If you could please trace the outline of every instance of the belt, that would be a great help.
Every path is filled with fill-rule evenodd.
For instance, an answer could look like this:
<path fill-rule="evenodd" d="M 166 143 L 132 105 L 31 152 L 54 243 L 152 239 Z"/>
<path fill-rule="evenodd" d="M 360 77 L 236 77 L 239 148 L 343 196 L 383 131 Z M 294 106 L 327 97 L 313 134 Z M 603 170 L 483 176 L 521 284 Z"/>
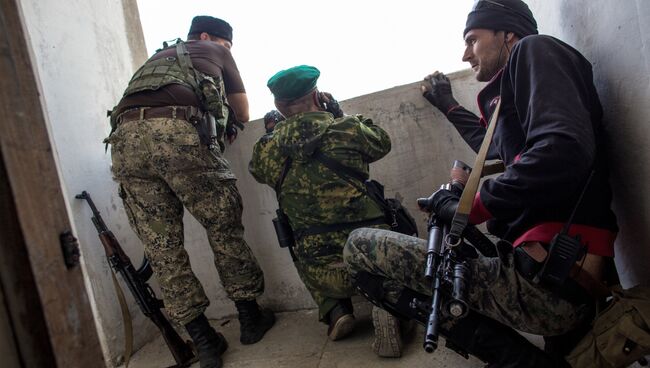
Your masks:
<path fill-rule="evenodd" d="M 190 106 L 163 106 L 161 107 L 140 107 L 127 110 L 123 112 L 118 116 L 117 121 L 119 123 L 156 118 L 169 118 L 189 121 L 193 118 L 201 116 L 201 111 L 198 107 Z"/>

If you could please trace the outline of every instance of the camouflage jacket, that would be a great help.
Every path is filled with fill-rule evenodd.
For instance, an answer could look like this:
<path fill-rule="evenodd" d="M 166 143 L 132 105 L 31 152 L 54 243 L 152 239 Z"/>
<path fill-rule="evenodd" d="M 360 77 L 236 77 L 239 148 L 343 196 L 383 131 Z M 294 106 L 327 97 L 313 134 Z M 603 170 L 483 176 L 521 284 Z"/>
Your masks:
<path fill-rule="evenodd" d="M 264 135 L 255 145 L 252 159 L 248 169 L 258 182 L 269 185 L 274 188 L 280 176 L 287 157 L 292 157 L 292 165 L 286 176 L 278 197 L 293 229 L 299 230 L 314 226 L 360 221 L 382 217 L 383 213 L 373 200 L 359 190 L 363 185 L 354 186 L 311 157 L 316 150 L 346 166 L 368 173 L 369 164 L 385 156 L 391 149 L 390 138 L 385 131 L 360 115 L 355 115 L 334 119 L 332 114 L 325 112 L 310 112 L 297 114 L 276 125 L 274 132 Z"/>

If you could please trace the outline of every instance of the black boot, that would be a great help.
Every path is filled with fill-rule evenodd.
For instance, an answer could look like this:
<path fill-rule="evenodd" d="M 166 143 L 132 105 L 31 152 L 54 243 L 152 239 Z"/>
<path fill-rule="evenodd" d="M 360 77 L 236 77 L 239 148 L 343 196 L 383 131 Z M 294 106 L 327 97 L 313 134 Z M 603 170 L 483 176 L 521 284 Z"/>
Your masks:
<path fill-rule="evenodd" d="M 553 368 L 570 367 L 562 358 L 553 357 L 538 348 L 513 329 L 503 324 L 474 312 L 470 311 L 467 317 L 456 321 L 453 327 L 444 330 L 443 334 L 447 341 L 464 351 L 477 357 L 487 363 L 487 368 Z"/>
<path fill-rule="evenodd" d="M 202 314 L 184 326 L 193 341 L 197 352 L 201 368 L 222 368 L 222 363 L 221 355 L 225 352 L 228 347 L 227 341 L 223 335 L 215 331 L 210 325 L 206 317 Z"/>
<path fill-rule="evenodd" d="M 340 299 L 333 309 L 328 312 L 327 317 L 327 321 L 329 326 L 327 334 L 331 341 L 335 341 L 339 340 L 349 335 L 353 331 L 355 324 L 355 319 L 353 313 L 353 306 L 350 298 Z"/>
<path fill-rule="evenodd" d="M 260 309 L 255 299 L 248 301 L 236 301 L 235 304 L 238 311 L 240 324 L 240 342 L 245 345 L 253 344 L 261 340 L 265 333 L 267 331 L 274 325 L 275 321 L 274 313 L 268 309 Z"/>

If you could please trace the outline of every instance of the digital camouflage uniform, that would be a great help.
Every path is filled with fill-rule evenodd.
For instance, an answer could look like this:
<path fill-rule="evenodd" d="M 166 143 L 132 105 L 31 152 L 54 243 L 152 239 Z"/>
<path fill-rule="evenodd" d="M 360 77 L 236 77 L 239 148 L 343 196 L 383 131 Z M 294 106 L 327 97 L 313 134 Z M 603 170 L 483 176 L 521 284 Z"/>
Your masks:
<path fill-rule="evenodd" d="M 500 256 L 491 258 L 480 255 L 476 259 L 468 258 L 469 273 L 471 278 L 468 284 L 468 303 L 471 309 L 521 331 L 539 335 L 552 336 L 564 333 L 574 328 L 591 313 L 586 305 L 577 306 L 544 288 L 529 282 L 514 269 L 512 247 L 509 243 L 499 247 Z M 353 231 L 350 235 L 344 250 L 345 262 L 349 265 L 352 278 L 362 271 L 385 278 L 382 285 L 386 301 L 395 305 L 402 291 L 407 288 L 430 297 L 432 293 L 431 282 L 425 281 L 424 273 L 426 260 L 427 241 L 419 238 L 380 229 L 361 228 Z"/>
<path fill-rule="evenodd" d="M 264 289 L 263 273 L 250 249 L 243 238 L 244 229 L 241 222 L 242 204 L 229 164 L 222 156 L 223 145 L 210 151 L 200 140 L 195 127 L 183 118 L 147 118 L 121 122 L 106 141 L 111 144 L 113 177 L 120 185 L 119 190 L 131 225 L 144 245 L 145 256 L 149 259 L 162 291 L 166 311 L 175 322 L 184 325 L 203 313 L 209 302 L 199 281 L 192 271 L 188 256 L 183 245 L 183 207 L 187 209 L 207 231 L 208 239 L 214 254 L 214 261 L 223 286 L 229 298 L 234 301 L 251 300 L 260 295 Z M 125 93 L 147 91 L 153 77 L 155 82 L 184 84 L 182 70 L 175 65 L 167 69 L 172 75 L 150 73 L 146 63 L 134 76 Z M 223 96 L 223 84 L 220 79 L 211 87 L 201 84 L 201 99 L 218 120 L 224 121 L 223 106 L 218 100 Z M 211 88 L 221 94 L 218 99 L 204 94 Z M 218 126 L 220 140 L 224 130 Z M 208 77 L 207 82 L 216 82 Z"/>
<path fill-rule="evenodd" d="M 273 133 L 266 134 L 256 143 L 249 169 L 258 182 L 274 187 L 279 179 L 286 159 L 290 156 L 293 160 L 279 195 L 280 204 L 286 214 L 297 237 L 294 249 L 298 273 L 317 304 L 321 321 L 336 304 L 338 299 L 348 298 L 355 294 L 342 258 L 343 246 L 351 229 L 299 237 L 300 230 L 318 226 L 354 222 L 381 218 L 385 216 L 375 202 L 356 187 L 352 185 L 311 157 L 316 150 L 346 166 L 368 173 L 368 164 L 385 156 L 391 150 L 390 139 L 387 133 L 367 119 L 359 115 L 334 119 L 332 114 L 325 112 L 309 112 L 295 115 L 277 124 Z"/>

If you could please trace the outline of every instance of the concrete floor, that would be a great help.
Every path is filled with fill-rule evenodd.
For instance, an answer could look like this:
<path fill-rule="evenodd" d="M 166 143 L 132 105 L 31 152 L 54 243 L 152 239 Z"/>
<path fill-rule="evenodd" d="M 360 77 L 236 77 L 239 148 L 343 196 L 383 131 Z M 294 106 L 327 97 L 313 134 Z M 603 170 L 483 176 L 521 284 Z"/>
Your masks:
<path fill-rule="evenodd" d="M 212 325 L 226 337 L 229 343 L 229 348 L 223 356 L 225 368 L 321 368 L 404 367 L 414 368 L 425 367 L 451 368 L 460 367 L 483 367 L 482 363 L 474 358 L 466 359 L 450 350 L 444 348 L 444 342 L 441 338 L 441 347 L 431 355 L 423 351 L 422 344 L 423 329 L 418 325 L 407 338 L 403 356 L 398 359 L 377 357 L 371 349 L 373 329 L 370 317 L 370 305 L 355 305 L 355 314 L 357 318 L 357 326 L 352 335 L 342 341 L 332 342 L 326 336 L 327 326 L 317 321 L 318 317 L 316 309 L 281 313 L 276 314 L 277 322 L 260 343 L 244 346 L 239 343 L 239 326 L 237 318 L 211 321 Z M 175 364 L 161 336 L 135 353 L 131 360 L 129 368 L 162 368 Z M 199 364 L 195 363 L 191 368 L 199 368 Z"/>

